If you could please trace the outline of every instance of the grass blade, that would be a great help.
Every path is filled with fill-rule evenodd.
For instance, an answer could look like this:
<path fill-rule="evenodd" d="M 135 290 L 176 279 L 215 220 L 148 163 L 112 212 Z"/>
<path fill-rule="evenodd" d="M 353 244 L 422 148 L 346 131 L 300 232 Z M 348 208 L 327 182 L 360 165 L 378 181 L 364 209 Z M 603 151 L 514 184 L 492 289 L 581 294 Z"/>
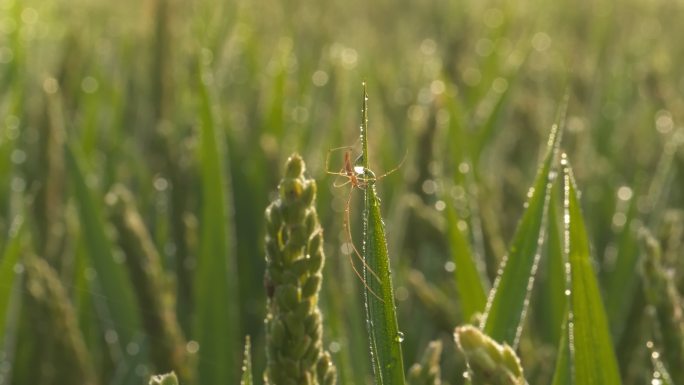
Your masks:
<path fill-rule="evenodd" d="M 551 385 L 571 385 L 570 351 L 569 349 L 567 327 L 567 312 L 566 310 L 561 330 L 560 341 L 558 346 L 555 369 Z"/>
<path fill-rule="evenodd" d="M 363 268 L 366 285 L 365 291 L 367 327 L 369 335 L 372 361 L 375 375 L 375 384 L 401 385 L 405 383 L 401 343 L 404 335 L 399 331 L 391 279 L 390 264 L 383 222 L 381 217 L 380 204 L 373 180 L 369 179 L 368 185 L 365 191 L 364 218 L 364 256 L 366 263 Z M 369 167 L 367 129 L 368 131 L 368 109 L 367 102 L 368 98 L 364 82 L 361 135 L 364 172 L 371 178 L 373 177 Z M 368 270 L 370 269 L 378 275 L 380 281 Z M 380 294 L 380 299 L 374 293 Z"/>
<path fill-rule="evenodd" d="M 2 253 L 0 260 L 0 328 L 4 327 L 8 316 L 7 312 L 10 308 L 10 304 L 12 300 L 12 295 L 15 285 L 16 274 L 14 269 L 22 250 L 22 241 L 24 230 L 24 220 L 22 216 L 16 216 L 9 230 L 8 239 L 6 246 Z M 0 333 L 0 343 L 3 342 L 4 335 Z"/>
<path fill-rule="evenodd" d="M 561 338 L 561 329 L 566 315 L 566 297 L 564 293 L 566 289 L 565 270 L 563 258 L 562 231 L 560 226 L 561 220 L 559 213 L 560 201 L 560 181 L 558 178 L 553 185 L 548 209 L 547 238 L 544 246 L 545 252 L 545 259 L 541 263 L 546 265 L 546 275 L 540 283 L 539 298 L 542 311 L 538 312 L 538 318 L 543 328 L 543 335 L 549 343 L 556 344 Z"/>
<path fill-rule="evenodd" d="M 613 384 L 617 385 L 621 382 L 608 323 L 599 288 L 592 264 L 587 234 L 570 165 L 564 155 L 562 162 L 564 169 L 565 195 L 564 199 L 565 215 L 565 248 L 570 266 L 570 310 L 568 322 L 572 364 L 574 368 L 574 383 L 586 385 Z"/>
<path fill-rule="evenodd" d="M 200 137 L 202 193 L 200 251 L 195 279 L 196 285 L 195 290 L 196 318 L 194 327 L 196 339 L 200 347 L 198 369 L 200 384 L 211 384 L 234 381 L 238 378 L 238 356 L 235 347 L 240 346 L 239 329 L 237 280 L 230 275 L 236 270 L 231 249 L 234 237 L 228 197 L 230 193 L 229 180 L 226 164 L 227 160 L 222 132 L 215 124 L 209 92 L 200 75 L 198 82 L 200 98 L 200 106 L 201 132 Z"/>
<path fill-rule="evenodd" d="M 446 214 L 448 226 L 448 239 L 453 261 L 456 267 L 454 273 L 464 319 L 468 323 L 475 313 L 483 311 L 487 300 L 480 274 L 479 273 L 467 238 L 461 228 L 465 226 L 465 222 L 459 219 L 450 198 L 445 196 L 446 208 Z"/>
<path fill-rule="evenodd" d="M 70 146 L 65 146 L 67 168 L 72 180 L 74 198 L 76 202 L 84 240 L 90 264 L 94 269 L 96 273 L 98 285 L 90 288 L 94 300 L 100 302 L 107 310 L 107 315 L 111 320 L 111 325 L 104 325 L 105 329 L 113 328 L 117 335 L 118 350 L 122 351 L 125 346 L 134 340 L 134 334 L 139 328 L 139 317 L 131 286 L 122 263 L 115 259 L 112 253 L 113 247 L 106 235 L 99 205 L 94 200 L 85 179 L 79 157 Z M 129 366 L 129 370 L 135 369 Z"/>
<path fill-rule="evenodd" d="M 540 256 L 539 249 L 544 237 L 544 226 L 549 198 L 550 185 L 553 178 L 552 166 L 562 134 L 562 124 L 565 112 L 566 101 L 561 109 L 559 123 L 553 126 L 548 142 L 545 157 L 538 172 L 527 203 L 527 208 L 518 226 L 507 256 L 503 260 L 499 269 L 500 273 L 497 277 L 490 295 L 481 325 L 484 332 L 497 341 L 507 343 L 515 347 L 521 331 L 521 325 L 524 319 L 529 295 L 533 285 L 537 264 Z"/>
<path fill-rule="evenodd" d="M 252 365 L 251 352 L 251 344 L 249 335 L 245 338 L 244 354 L 243 358 L 242 375 L 240 385 L 253 385 Z"/>
<path fill-rule="evenodd" d="M 17 215 L 10 228 L 6 245 L 0 260 L 0 378 L 5 379 L 6 383 L 12 383 L 12 371 L 17 345 L 17 333 L 19 326 L 19 319 L 24 297 L 21 290 L 23 283 L 22 275 L 15 272 L 15 266 L 19 259 L 22 251 L 22 244 L 24 237 L 25 228 L 23 216 Z"/>

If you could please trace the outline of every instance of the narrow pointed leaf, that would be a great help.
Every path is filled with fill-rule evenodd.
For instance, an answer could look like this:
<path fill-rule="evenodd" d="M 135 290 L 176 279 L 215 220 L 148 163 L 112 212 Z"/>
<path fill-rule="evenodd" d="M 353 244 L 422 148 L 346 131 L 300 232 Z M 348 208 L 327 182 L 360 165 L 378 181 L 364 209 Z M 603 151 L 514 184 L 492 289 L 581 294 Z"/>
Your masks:
<path fill-rule="evenodd" d="M 14 269 L 21 255 L 24 238 L 24 217 L 17 215 L 10 228 L 7 241 L 0 260 L 0 376 L 8 383 L 12 383 L 12 369 L 15 363 L 17 344 L 17 332 L 24 295 L 22 295 L 23 275 Z"/>
<path fill-rule="evenodd" d="M 14 283 L 17 277 L 15 270 L 15 266 L 21 253 L 21 245 L 24 226 L 24 220 L 22 216 L 16 216 L 8 233 L 6 245 L 0 258 L 0 347 L 4 339 L 4 329 L 14 290 L 16 289 Z"/>
<path fill-rule="evenodd" d="M 568 313 L 566 309 L 561 331 L 559 344 L 556 359 L 556 364 L 553 378 L 551 384 L 554 385 L 571 385 L 570 351 L 568 342 L 567 317 Z"/>
<path fill-rule="evenodd" d="M 240 345 L 238 312 L 237 308 L 239 299 L 232 252 L 233 233 L 229 202 L 230 187 L 226 163 L 227 159 L 222 132 L 215 124 L 209 92 L 200 75 L 199 83 L 201 131 L 200 136 L 202 193 L 200 253 L 195 278 L 195 286 L 196 316 L 194 328 L 194 335 L 200 346 L 198 367 L 199 383 L 214 384 L 235 381 L 239 378 L 238 365 L 238 350 L 234 348 Z"/>
<path fill-rule="evenodd" d="M 632 225 L 637 218 L 637 199 L 633 198 L 628 206 L 626 221 L 618 240 L 618 247 L 614 267 L 606 276 L 605 285 L 606 301 L 605 305 L 607 314 L 611 323 L 611 329 L 617 341 L 621 338 L 626 328 L 626 323 L 629 319 L 628 314 L 634 300 L 634 294 L 638 283 L 637 279 L 638 275 L 633 273 L 637 268 L 639 260 L 639 252 L 638 241 Z"/>
<path fill-rule="evenodd" d="M 571 337 L 571 359 L 574 369 L 574 383 L 585 385 L 621 384 L 620 377 L 605 310 L 590 256 L 589 243 L 572 172 L 564 158 L 565 202 L 565 228 L 567 244 L 566 249 L 571 272 L 570 277 L 570 314 L 569 318 Z"/>
<path fill-rule="evenodd" d="M 567 310 L 565 290 L 566 290 L 565 270 L 563 258 L 562 232 L 559 211 L 561 205 L 560 200 L 560 177 L 553 184 L 548 210 L 547 236 L 544 247 L 545 253 L 545 259 L 541 262 L 546 264 L 546 277 L 540 284 L 540 302 L 542 310 L 538 317 L 543 324 L 544 335 L 549 343 L 558 343 L 561 338 L 561 330 Z"/>
<path fill-rule="evenodd" d="M 405 383 L 401 343 L 404 338 L 398 327 L 391 276 L 390 264 L 383 222 L 381 217 L 380 204 L 369 167 L 367 135 L 368 124 L 367 95 L 364 82 L 364 94 L 361 131 L 361 138 L 363 149 L 363 166 L 369 180 L 368 185 L 365 190 L 364 221 L 364 257 L 368 268 L 364 268 L 364 278 L 366 282 L 366 318 L 376 384 L 401 385 Z M 371 268 L 375 274 L 370 273 Z"/>
<path fill-rule="evenodd" d="M 479 273 L 467 238 L 461 228 L 465 223 L 459 219 L 455 210 L 447 196 L 444 202 L 447 202 L 446 212 L 448 227 L 448 240 L 453 261 L 456 267 L 454 273 L 460 301 L 464 321 L 469 322 L 474 314 L 483 311 L 487 300 L 480 274 Z"/>
<path fill-rule="evenodd" d="M 102 326 L 107 329 L 113 328 L 117 335 L 117 339 L 121 350 L 129 343 L 133 341 L 135 332 L 139 329 L 140 322 L 136 304 L 128 276 L 122 261 L 114 260 L 112 244 L 106 235 L 100 207 L 93 198 L 82 171 L 82 161 L 70 146 L 66 146 L 66 161 L 68 170 L 72 180 L 74 198 L 76 202 L 84 241 L 89 259 L 89 264 L 95 269 L 98 285 L 89 289 L 93 295 L 93 300 L 101 303 L 108 313 L 106 317 L 111 323 Z"/>
<path fill-rule="evenodd" d="M 242 375 L 240 385 L 253 385 L 252 367 L 251 350 L 251 344 L 249 334 L 245 340 L 244 353 L 243 358 Z"/>
<path fill-rule="evenodd" d="M 555 172 L 552 168 L 562 133 L 562 126 L 556 124 L 552 128 L 548 142 L 545 157 L 540 167 L 526 204 L 527 208 L 518 226 L 508 253 L 504 258 L 499 269 L 500 273 L 496 279 L 489 297 L 482 324 L 485 333 L 499 342 L 505 342 L 515 347 L 520 333 L 530 292 L 534 281 L 534 275 L 539 258 L 539 247 L 543 240 L 546 215 L 551 181 Z M 565 112 L 561 112 L 559 122 L 563 121 Z"/>

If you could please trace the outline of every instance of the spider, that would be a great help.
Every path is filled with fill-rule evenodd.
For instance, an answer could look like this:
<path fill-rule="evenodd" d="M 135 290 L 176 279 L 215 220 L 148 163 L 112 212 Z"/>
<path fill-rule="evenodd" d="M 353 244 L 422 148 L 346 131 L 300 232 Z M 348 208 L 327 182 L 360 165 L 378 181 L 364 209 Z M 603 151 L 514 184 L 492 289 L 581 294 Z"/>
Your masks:
<path fill-rule="evenodd" d="M 369 169 L 362 166 L 356 166 L 361 158 L 360 155 L 353 164 L 351 158 L 353 146 L 344 146 L 329 150 L 326 160 L 326 173 L 346 178 L 342 183 L 335 182 L 332 186 L 339 188 L 350 184 L 351 186 L 345 206 L 343 225 L 347 241 L 353 252 L 367 270 L 380 282 L 381 280 L 377 274 L 367 263 L 355 245 L 352 236 L 350 221 L 350 208 L 352 193 L 355 188 L 364 190 L 368 185 L 377 181 L 397 171 L 403 164 L 406 158 L 406 153 L 402 161 L 395 167 L 382 175 L 377 176 Z M 330 170 L 329 165 L 331 153 L 345 149 L 343 168 L 336 172 Z M 368 285 L 366 281 L 358 270 L 352 258 L 352 252 L 347 253 L 351 265 L 354 272 L 364 285 L 372 294 L 382 302 L 385 302 Z"/>

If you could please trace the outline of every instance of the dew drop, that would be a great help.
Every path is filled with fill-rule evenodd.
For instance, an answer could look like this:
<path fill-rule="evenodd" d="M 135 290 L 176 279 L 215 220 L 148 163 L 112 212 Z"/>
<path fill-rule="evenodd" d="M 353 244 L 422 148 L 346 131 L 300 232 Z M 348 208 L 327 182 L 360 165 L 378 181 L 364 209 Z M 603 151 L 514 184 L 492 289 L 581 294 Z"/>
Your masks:
<path fill-rule="evenodd" d="M 168 188 L 169 184 L 168 180 L 160 176 L 157 176 L 153 182 L 154 189 L 160 192 L 165 190 Z"/>
<path fill-rule="evenodd" d="M 133 356 L 138 354 L 140 350 L 140 348 L 138 344 L 134 342 L 130 342 L 126 347 L 126 351 L 129 355 Z"/>
<path fill-rule="evenodd" d="M 19 263 L 17 263 L 13 266 L 13 270 L 15 274 L 21 274 L 24 272 L 24 268 L 23 264 Z"/>
<path fill-rule="evenodd" d="M 118 342 L 118 335 L 116 331 L 112 329 L 107 329 L 109 330 L 105 331 L 105 341 L 109 344 L 113 344 L 117 342 Z"/>
<path fill-rule="evenodd" d="M 149 370 L 147 366 L 143 364 L 139 364 L 138 366 L 137 364 L 135 371 L 138 376 L 143 377 L 148 375 L 149 374 Z"/>
<path fill-rule="evenodd" d="M 617 194 L 618 198 L 623 201 L 627 201 L 631 199 L 633 195 L 633 191 L 630 187 L 626 186 L 623 186 L 618 189 Z"/>
<path fill-rule="evenodd" d="M 395 341 L 400 342 L 400 343 L 403 342 L 405 337 L 403 332 L 399 331 L 398 331 L 396 336 L 395 337 Z"/>
<path fill-rule="evenodd" d="M 200 348 L 199 342 L 192 340 L 186 344 L 186 351 L 191 354 L 194 354 L 198 352 Z"/>

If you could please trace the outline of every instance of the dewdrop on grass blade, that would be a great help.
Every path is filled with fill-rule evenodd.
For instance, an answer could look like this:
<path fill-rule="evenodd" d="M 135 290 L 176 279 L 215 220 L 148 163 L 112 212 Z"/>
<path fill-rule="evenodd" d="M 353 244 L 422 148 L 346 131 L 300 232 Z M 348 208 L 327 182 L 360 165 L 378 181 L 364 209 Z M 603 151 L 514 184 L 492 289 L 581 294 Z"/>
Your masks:
<path fill-rule="evenodd" d="M 384 302 L 377 293 L 371 289 L 357 268 L 352 258 L 353 253 L 363 265 L 379 282 L 381 281 L 376 272 L 370 268 L 356 246 L 352 237 L 350 219 L 350 211 L 352 192 L 356 188 L 363 190 L 371 184 L 397 171 L 403 164 L 406 158 L 406 153 L 398 165 L 382 175 L 378 176 L 371 170 L 362 166 L 357 165 L 361 159 L 361 155 L 353 164 L 351 160 L 351 153 L 354 146 L 344 146 L 335 148 L 329 150 L 326 159 L 326 173 L 346 178 L 344 182 L 337 182 L 333 183 L 334 187 L 339 188 L 351 184 L 345 205 L 344 210 L 343 226 L 347 242 L 351 249 L 351 252 L 347 253 L 352 269 L 372 295 L 382 302 Z M 337 172 L 331 171 L 329 166 L 331 153 L 344 149 L 344 163 L 342 168 Z"/>

